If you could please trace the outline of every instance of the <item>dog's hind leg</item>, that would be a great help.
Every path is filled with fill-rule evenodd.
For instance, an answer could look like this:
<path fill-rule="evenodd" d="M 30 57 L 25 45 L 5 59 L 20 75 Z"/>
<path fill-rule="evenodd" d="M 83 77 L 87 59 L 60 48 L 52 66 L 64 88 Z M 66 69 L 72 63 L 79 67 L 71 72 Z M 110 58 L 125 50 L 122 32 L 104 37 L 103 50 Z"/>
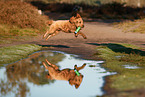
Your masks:
<path fill-rule="evenodd" d="M 45 34 L 44 33 L 43 38 L 47 37 L 48 35 L 55 32 L 55 30 L 53 26 L 51 26 L 49 30 L 47 30 Z"/>
<path fill-rule="evenodd" d="M 52 64 L 46 59 L 45 59 L 48 64 L 56 70 L 57 70 L 60 68 L 56 65 Z"/>
<path fill-rule="evenodd" d="M 47 30 L 46 32 L 43 36 L 43 38 L 45 38 L 49 32 Z"/>
<path fill-rule="evenodd" d="M 57 33 L 58 35 L 58 31 L 54 31 L 53 33 L 50 33 L 46 39 L 47 40 L 51 37 L 56 35 Z"/>
<path fill-rule="evenodd" d="M 45 63 L 44 61 L 43 64 L 44 65 L 47 70 L 48 68 L 48 67 Z"/>

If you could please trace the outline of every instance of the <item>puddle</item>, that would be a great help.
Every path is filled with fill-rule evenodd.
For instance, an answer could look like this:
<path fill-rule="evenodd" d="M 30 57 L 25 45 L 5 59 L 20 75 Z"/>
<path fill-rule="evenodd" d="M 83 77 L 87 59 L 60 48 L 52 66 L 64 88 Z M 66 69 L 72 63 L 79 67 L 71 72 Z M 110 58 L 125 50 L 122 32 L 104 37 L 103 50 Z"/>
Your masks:
<path fill-rule="evenodd" d="M 109 75 L 113 74 L 115 73 L 106 72 L 106 70 L 102 68 L 98 65 L 104 61 L 99 61 L 85 60 L 78 58 L 78 56 L 72 54 L 68 54 L 61 52 L 54 51 L 56 52 L 48 51 L 40 51 L 42 52 L 38 52 L 34 53 L 27 58 L 14 63 L 5 65 L 5 67 L 1 67 L 0 70 L 0 87 L 1 94 L 0 92 L 0 97 L 16 97 L 14 96 L 23 97 L 49 97 L 47 96 L 54 97 L 93 97 L 100 96 L 104 93 L 102 89 L 104 82 L 103 77 Z M 49 62 L 58 65 L 60 70 L 68 68 L 70 69 L 74 69 L 74 65 L 77 64 L 77 66 L 82 66 L 86 62 L 86 66 L 82 70 L 78 71 L 84 76 L 80 85 L 76 90 L 75 86 L 71 86 L 68 81 L 63 80 L 47 79 L 46 76 L 48 74 L 48 70 L 42 65 L 42 61 L 45 61 L 46 58 Z"/>
<path fill-rule="evenodd" d="M 137 69 L 141 67 L 136 66 L 126 65 L 122 65 L 125 67 L 123 68 L 132 69 Z"/>

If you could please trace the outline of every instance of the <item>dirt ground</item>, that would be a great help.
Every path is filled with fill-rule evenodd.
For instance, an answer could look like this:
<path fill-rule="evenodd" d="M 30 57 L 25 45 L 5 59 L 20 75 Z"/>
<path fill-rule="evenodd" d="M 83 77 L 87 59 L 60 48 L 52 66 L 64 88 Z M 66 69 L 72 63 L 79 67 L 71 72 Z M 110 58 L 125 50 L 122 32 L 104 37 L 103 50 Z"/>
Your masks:
<path fill-rule="evenodd" d="M 40 45 L 44 47 L 47 47 L 52 50 L 57 50 L 79 55 L 83 58 L 88 59 L 97 59 L 93 57 L 93 54 L 96 53 L 96 49 L 95 51 L 96 45 L 92 45 L 88 43 L 126 43 L 133 44 L 137 45 L 141 47 L 145 47 L 145 34 L 135 33 L 125 33 L 121 31 L 121 29 L 114 28 L 111 24 L 110 22 L 113 22 L 110 20 L 111 21 L 95 20 L 85 20 L 85 26 L 82 30 L 82 31 L 87 37 L 87 39 L 83 39 L 81 35 L 76 38 L 73 33 L 67 33 L 61 32 L 55 36 L 51 38 L 46 41 L 42 38 L 42 35 L 39 36 L 27 41 L 15 42 L 8 44 L 0 44 L 0 47 L 13 45 L 22 44 L 27 44 L 25 43 L 31 44 L 35 44 Z"/>
<path fill-rule="evenodd" d="M 63 51 L 68 53 L 80 55 L 80 57 L 84 58 L 85 59 L 92 59 L 96 60 L 97 58 L 93 55 L 97 52 L 95 48 L 96 48 L 96 45 L 89 44 L 92 43 L 125 43 L 134 44 L 139 46 L 145 48 L 145 34 L 135 33 L 125 33 L 121 31 L 121 29 L 114 28 L 111 24 L 112 21 L 111 20 L 107 21 L 99 20 L 93 20 L 89 19 L 91 20 L 85 20 L 85 26 L 82 30 L 82 31 L 87 37 L 87 39 L 83 39 L 80 35 L 76 38 L 73 33 L 65 33 L 61 32 L 57 35 L 51 38 L 46 41 L 43 38 L 42 40 L 42 35 L 39 36 L 30 40 L 26 41 L 19 42 L 15 42 L 10 44 L 0 44 L 0 47 L 15 45 L 20 44 L 36 44 L 44 47 L 48 47 L 48 49 L 53 50 Z M 56 18 L 51 18 L 54 19 L 59 19 L 58 17 Z M 54 16 L 53 14 L 52 16 Z M 60 17 L 61 19 L 61 16 Z"/>

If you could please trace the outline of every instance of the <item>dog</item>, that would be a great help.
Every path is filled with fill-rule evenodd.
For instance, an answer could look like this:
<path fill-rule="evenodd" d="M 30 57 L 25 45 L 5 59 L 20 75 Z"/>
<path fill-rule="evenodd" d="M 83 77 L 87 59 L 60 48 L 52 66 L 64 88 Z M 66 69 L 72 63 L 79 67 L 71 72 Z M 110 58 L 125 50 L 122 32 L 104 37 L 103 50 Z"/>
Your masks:
<path fill-rule="evenodd" d="M 45 76 L 48 77 L 46 78 L 53 80 L 51 79 L 60 80 L 64 80 L 68 81 L 70 85 L 75 85 L 76 90 L 80 85 L 82 81 L 83 77 L 83 76 L 80 72 L 79 74 L 81 75 L 77 75 L 75 72 L 75 70 L 71 69 L 66 69 L 60 70 L 58 66 L 50 63 L 46 58 L 46 61 L 49 66 L 46 65 L 44 61 L 43 64 L 46 69 L 48 69 L 49 74 Z M 82 69 L 87 65 L 85 64 L 84 63 L 81 67 L 77 67 L 77 65 L 74 66 L 74 68 L 78 71 Z"/>
<path fill-rule="evenodd" d="M 45 37 L 47 41 L 50 37 L 51 37 L 59 33 L 59 31 L 62 31 L 68 33 L 74 33 L 76 38 L 79 34 L 80 35 L 85 39 L 87 39 L 87 37 L 80 31 L 77 32 L 79 33 L 75 33 L 76 29 L 79 27 L 84 28 L 84 24 L 82 19 L 79 13 L 76 13 L 74 14 L 73 15 L 69 20 L 62 20 L 52 21 L 48 21 L 47 24 L 51 26 L 50 27 L 49 31 L 47 30 L 43 37 L 44 39 Z"/>

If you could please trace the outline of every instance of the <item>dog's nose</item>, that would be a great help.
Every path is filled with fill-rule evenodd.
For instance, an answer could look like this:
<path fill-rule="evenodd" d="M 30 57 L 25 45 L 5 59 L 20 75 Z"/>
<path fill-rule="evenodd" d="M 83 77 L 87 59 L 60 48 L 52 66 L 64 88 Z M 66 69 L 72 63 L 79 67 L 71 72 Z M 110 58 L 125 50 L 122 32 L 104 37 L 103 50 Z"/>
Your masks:
<path fill-rule="evenodd" d="M 82 29 L 84 26 L 85 25 L 82 25 Z"/>

